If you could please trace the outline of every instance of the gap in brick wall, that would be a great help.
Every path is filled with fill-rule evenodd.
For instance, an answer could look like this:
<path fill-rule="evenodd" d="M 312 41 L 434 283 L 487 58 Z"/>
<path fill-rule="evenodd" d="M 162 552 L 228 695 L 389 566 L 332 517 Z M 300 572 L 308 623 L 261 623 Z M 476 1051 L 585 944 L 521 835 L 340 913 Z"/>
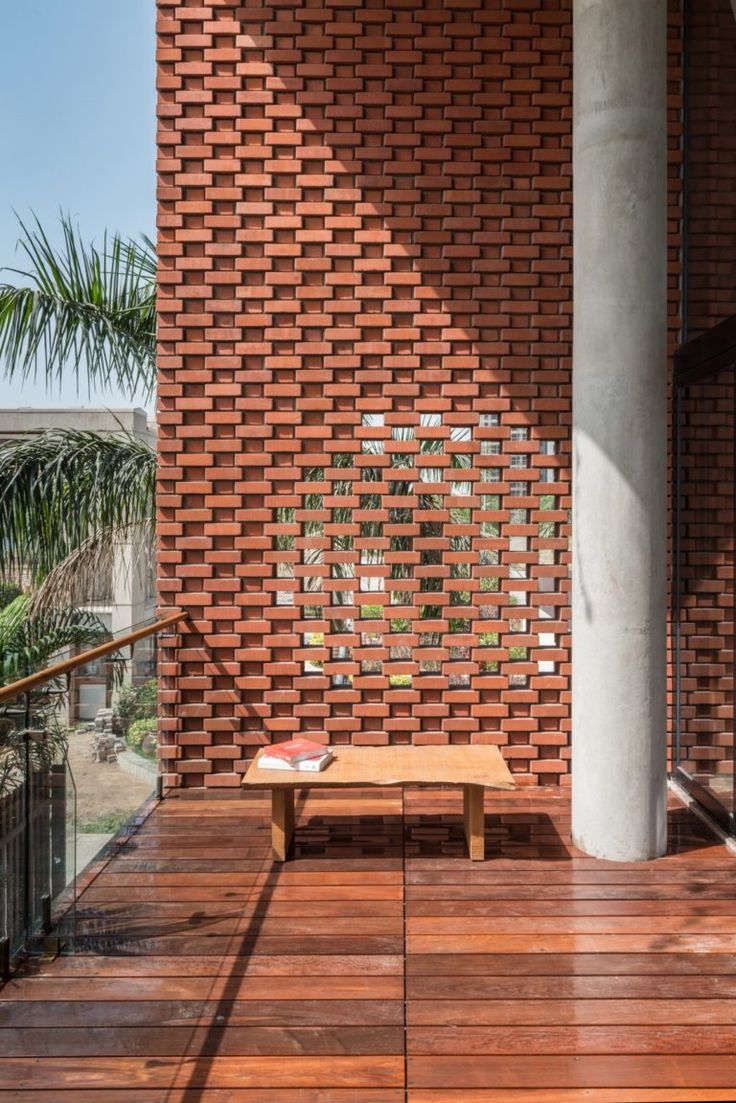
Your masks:
<path fill-rule="evenodd" d="M 290 611 L 300 646 L 295 649 L 296 677 L 314 680 L 314 688 L 375 693 L 405 691 L 408 704 L 452 690 L 497 696 L 501 687 L 527 688 L 532 678 L 557 674 L 559 582 L 568 572 L 559 562 L 561 517 L 555 485 L 557 441 L 535 437 L 527 426 L 508 424 L 494 411 L 463 416 L 430 412 L 407 415 L 390 411 L 358 413 L 350 448 L 341 440 L 330 441 L 322 454 L 312 455 L 287 495 L 288 502 L 272 510 L 276 603 L 284 614 Z"/>

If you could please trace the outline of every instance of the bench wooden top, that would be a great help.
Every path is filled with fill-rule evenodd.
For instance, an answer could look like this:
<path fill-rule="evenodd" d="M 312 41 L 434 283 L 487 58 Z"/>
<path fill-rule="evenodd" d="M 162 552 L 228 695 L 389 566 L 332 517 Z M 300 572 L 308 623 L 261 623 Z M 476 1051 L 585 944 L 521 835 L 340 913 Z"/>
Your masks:
<path fill-rule="evenodd" d="M 500 789 L 511 789 L 516 784 L 498 748 L 487 745 L 440 745 L 422 746 L 400 745 L 373 747 L 340 746 L 331 748 L 335 759 L 320 773 L 263 769 L 258 766 L 258 758 L 269 749 L 263 747 L 251 764 L 242 781 L 243 786 L 255 788 L 288 789 L 312 787 L 329 788 L 365 786 L 395 786 L 414 785 L 437 786 L 470 785 Z"/>

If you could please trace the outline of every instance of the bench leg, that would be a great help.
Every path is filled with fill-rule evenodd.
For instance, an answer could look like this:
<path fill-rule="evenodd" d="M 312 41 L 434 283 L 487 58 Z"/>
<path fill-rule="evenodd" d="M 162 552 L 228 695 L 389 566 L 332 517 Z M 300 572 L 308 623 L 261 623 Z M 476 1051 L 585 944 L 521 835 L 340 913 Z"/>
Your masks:
<path fill-rule="evenodd" d="M 469 856 L 472 861 L 484 861 L 484 790 L 482 786 L 474 785 L 465 785 L 464 790 L 464 827 Z"/>
<path fill-rule="evenodd" d="M 286 861 L 292 840 L 294 829 L 294 791 L 290 789 L 272 789 L 272 860 L 281 862 Z"/>

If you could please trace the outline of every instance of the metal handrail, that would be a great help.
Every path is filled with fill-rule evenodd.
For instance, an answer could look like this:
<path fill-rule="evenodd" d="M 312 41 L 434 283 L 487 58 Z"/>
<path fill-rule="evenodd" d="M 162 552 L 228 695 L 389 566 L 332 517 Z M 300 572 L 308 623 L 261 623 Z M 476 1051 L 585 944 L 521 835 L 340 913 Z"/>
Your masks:
<path fill-rule="evenodd" d="M 60 676 L 121 648 L 132 644 L 177 623 L 186 618 L 187 614 L 181 610 L 177 610 L 150 624 L 62 661 L 6 686 L 0 687 L 0 704 L 31 690 L 46 681 Z"/>

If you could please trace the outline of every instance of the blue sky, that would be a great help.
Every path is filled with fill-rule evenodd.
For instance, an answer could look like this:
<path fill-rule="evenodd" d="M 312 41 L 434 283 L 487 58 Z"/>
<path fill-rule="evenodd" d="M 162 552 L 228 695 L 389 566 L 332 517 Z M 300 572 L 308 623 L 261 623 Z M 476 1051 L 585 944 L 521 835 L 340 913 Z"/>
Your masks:
<path fill-rule="evenodd" d="M 24 218 L 35 211 L 46 226 L 53 227 L 61 207 L 72 214 L 87 237 L 98 237 L 106 227 L 132 237 L 142 232 L 153 236 L 155 221 L 155 133 L 154 0 L 3 0 L 0 45 L 0 266 L 16 265 L 17 224 L 13 208 Z M 130 404 L 119 395 L 107 393 L 88 396 L 86 389 L 78 395 L 71 375 L 63 390 L 47 391 L 45 385 L 10 384 L 0 376 L 0 406 L 111 405 Z"/>

